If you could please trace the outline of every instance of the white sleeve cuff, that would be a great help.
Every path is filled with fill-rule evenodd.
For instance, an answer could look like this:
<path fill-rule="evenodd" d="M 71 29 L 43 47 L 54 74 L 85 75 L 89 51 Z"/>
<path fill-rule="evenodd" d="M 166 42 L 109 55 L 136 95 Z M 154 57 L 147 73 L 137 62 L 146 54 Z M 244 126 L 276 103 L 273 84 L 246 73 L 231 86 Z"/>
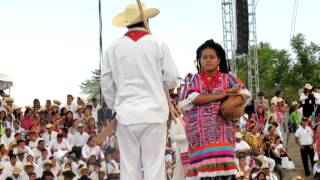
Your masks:
<path fill-rule="evenodd" d="M 239 93 L 242 94 L 246 95 L 247 97 L 248 95 L 248 98 L 245 103 L 245 106 L 247 106 L 250 102 L 252 98 L 251 94 L 248 89 L 240 89 Z"/>
<path fill-rule="evenodd" d="M 194 105 L 192 103 L 200 94 L 197 92 L 193 92 L 187 96 L 189 97 L 183 100 L 179 103 L 179 107 L 184 111 L 188 111 L 192 109 Z"/>

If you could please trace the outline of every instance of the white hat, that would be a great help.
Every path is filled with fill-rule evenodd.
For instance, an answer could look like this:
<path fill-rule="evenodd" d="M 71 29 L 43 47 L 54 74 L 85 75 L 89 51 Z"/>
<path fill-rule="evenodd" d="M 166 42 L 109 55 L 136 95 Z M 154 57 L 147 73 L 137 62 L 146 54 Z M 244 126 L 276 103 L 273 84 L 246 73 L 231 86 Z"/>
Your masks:
<path fill-rule="evenodd" d="M 295 106 L 299 104 L 298 103 L 297 101 L 292 101 L 291 104 L 291 106 Z"/>
<path fill-rule="evenodd" d="M 50 123 L 46 125 L 47 130 L 48 129 L 53 127 L 54 126 Z"/>
<path fill-rule="evenodd" d="M 308 84 L 305 84 L 304 88 L 307 89 L 311 90 L 313 88 L 311 84 L 307 83 Z"/>
<path fill-rule="evenodd" d="M 13 109 L 14 111 L 18 109 L 22 109 L 22 107 L 15 105 L 14 104 Z"/>
<path fill-rule="evenodd" d="M 280 97 L 275 100 L 277 101 L 275 102 L 280 103 L 284 101 L 284 99 Z"/>
<path fill-rule="evenodd" d="M 18 167 L 14 167 L 12 170 L 12 174 L 18 174 L 22 173 L 22 170 L 19 168 Z"/>
<path fill-rule="evenodd" d="M 7 113 L 7 111 L 5 107 L 0 107 L 0 112 L 2 112 L 2 111 L 6 113 Z"/>
<path fill-rule="evenodd" d="M 6 102 L 10 102 L 8 101 L 13 102 L 14 102 L 14 99 L 11 97 L 5 97 L 4 100 Z"/>
<path fill-rule="evenodd" d="M 270 167 L 269 163 L 268 162 L 264 162 L 261 167 L 261 169 L 269 169 Z"/>
<path fill-rule="evenodd" d="M 237 137 L 235 138 L 239 138 L 239 139 L 243 137 L 243 136 L 240 132 L 236 132 L 235 136 Z"/>
<path fill-rule="evenodd" d="M 55 104 L 59 106 L 61 105 L 61 101 L 57 100 L 53 100 L 53 104 Z"/>
<path fill-rule="evenodd" d="M 138 5 L 135 3 L 127 5 L 127 6 L 124 11 L 124 12 L 119 13 L 118 15 L 114 17 L 112 22 L 113 24 L 114 25 L 118 27 L 126 27 L 143 21 L 141 16 L 140 13 Z M 160 13 L 159 9 L 155 8 L 146 8 L 146 7 L 142 2 L 142 7 L 145 18 L 148 19 L 154 17 Z"/>

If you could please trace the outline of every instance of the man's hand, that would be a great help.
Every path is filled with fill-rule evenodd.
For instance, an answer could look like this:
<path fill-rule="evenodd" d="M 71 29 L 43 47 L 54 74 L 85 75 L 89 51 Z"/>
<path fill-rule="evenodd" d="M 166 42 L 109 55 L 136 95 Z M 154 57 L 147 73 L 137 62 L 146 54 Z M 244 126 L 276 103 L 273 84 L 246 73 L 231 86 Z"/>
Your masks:
<path fill-rule="evenodd" d="M 116 119 L 114 119 L 110 121 L 106 121 L 106 123 L 99 134 L 94 138 L 94 142 L 97 144 L 101 144 L 107 137 L 112 135 L 113 131 L 116 127 L 117 123 Z"/>

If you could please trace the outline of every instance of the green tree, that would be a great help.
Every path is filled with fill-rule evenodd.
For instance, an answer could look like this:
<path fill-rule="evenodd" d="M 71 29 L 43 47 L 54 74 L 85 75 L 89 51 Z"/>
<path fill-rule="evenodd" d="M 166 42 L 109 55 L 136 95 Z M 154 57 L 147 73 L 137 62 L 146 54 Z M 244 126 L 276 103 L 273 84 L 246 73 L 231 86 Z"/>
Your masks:
<path fill-rule="evenodd" d="M 300 87 L 301 87 L 306 83 L 310 83 L 314 85 L 315 86 L 319 86 L 320 84 L 320 61 L 319 57 L 320 52 L 320 48 L 319 46 L 312 42 L 309 44 L 306 43 L 306 39 L 304 35 L 302 34 L 296 34 L 298 35 L 294 36 L 291 42 L 292 49 L 295 54 L 296 58 L 296 61 L 293 68 L 291 72 L 292 76 L 291 82 Z"/>
<path fill-rule="evenodd" d="M 82 91 L 82 93 L 88 95 L 89 100 L 90 99 L 94 97 L 98 99 L 100 99 L 100 92 L 101 88 L 100 81 L 100 71 L 101 70 L 97 69 L 93 71 L 92 70 L 92 75 L 91 79 L 88 79 L 81 83 L 80 87 Z"/>
<path fill-rule="evenodd" d="M 307 45 L 305 37 L 303 34 L 296 34 L 291 41 L 292 50 L 294 54 L 290 54 L 285 50 L 273 49 L 269 43 L 261 42 L 258 46 L 259 73 L 260 79 L 260 88 L 265 94 L 267 98 L 271 98 L 274 94 L 276 90 L 280 89 L 283 90 L 285 97 L 288 102 L 298 99 L 298 90 L 303 87 L 305 83 L 310 83 L 315 86 L 320 87 L 320 46 L 312 42 Z M 246 59 L 242 58 L 237 61 L 237 72 L 239 77 L 247 84 L 247 68 Z"/>

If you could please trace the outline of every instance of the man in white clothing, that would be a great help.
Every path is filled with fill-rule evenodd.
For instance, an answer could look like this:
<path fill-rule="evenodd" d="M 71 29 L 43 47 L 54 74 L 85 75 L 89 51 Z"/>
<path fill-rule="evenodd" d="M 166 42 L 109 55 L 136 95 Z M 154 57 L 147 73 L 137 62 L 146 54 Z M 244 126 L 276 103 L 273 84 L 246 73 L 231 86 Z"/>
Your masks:
<path fill-rule="evenodd" d="M 84 131 L 84 125 L 81 123 L 79 123 L 78 126 L 78 133 L 77 131 L 74 135 L 74 145 L 72 151 L 76 154 L 77 158 L 80 158 L 81 157 L 82 147 L 87 144 L 88 138 L 89 140 L 89 135 L 85 132 Z"/>
<path fill-rule="evenodd" d="M 236 136 L 235 151 L 238 152 L 248 152 L 251 148 L 247 142 L 242 140 L 243 135 L 239 132 L 236 132 Z"/>
<path fill-rule="evenodd" d="M 94 118 L 97 124 L 98 120 L 98 110 L 102 108 L 101 107 L 98 103 L 96 98 L 92 98 L 92 105 L 91 103 L 92 107 L 92 115 Z"/>
<path fill-rule="evenodd" d="M 43 138 L 45 142 L 46 147 L 49 147 L 52 142 L 56 140 L 57 136 L 57 133 L 54 131 L 53 131 L 52 127 L 53 129 L 52 123 L 51 125 L 50 123 L 46 125 L 46 129 L 47 129 L 45 133 L 43 134 Z"/>
<path fill-rule="evenodd" d="M 101 82 L 102 92 L 106 102 L 109 107 L 117 112 L 117 135 L 120 151 L 121 180 L 142 180 L 142 168 L 144 180 L 165 180 L 165 164 L 164 160 L 166 137 L 166 121 L 168 120 L 169 110 L 167 99 L 164 89 L 171 89 L 175 88 L 178 78 L 178 74 L 167 45 L 158 41 L 148 33 L 141 17 L 139 9 L 137 4 L 129 4 L 124 11 L 113 18 L 113 25 L 120 27 L 127 27 L 128 31 L 125 35 L 113 43 L 108 49 L 105 54 L 105 58 L 102 63 L 101 74 Z M 155 16 L 160 12 L 155 8 L 148 9 L 142 4 L 142 10 L 147 20 Z"/>
<path fill-rule="evenodd" d="M 312 129 L 307 125 L 308 121 L 308 118 L 304 117 L 303 116 L 301 123 L 301 125 L 297 130 L 295 134 L 295 140 L 297 144 L 300 147 L 300 151 L 303 164 L 306 177 L 307 176 L 311 175 L 310 174 L 308 163 L 308 159 L 310 159 L 312 167 L 313 167 L 314 163 L 314 151 L 313 147 L 314 141 L 314 134 Z"/>
<path fill-rule="evenodd" d="M 14 167 L 17 167 L 22 169 L 23 168 L 23 164 L 22 163 L 17 161 L 17 156 L 15 154 L 11 154 L 10 157 L 10 161 L 5 164 L 4 166 L 5 166 L 4 170 L 4 174 L 8 175 L 9 173 L 10 175 Z"/>
<path fill-rule="evenodd" d="M 268 180 L 278 180 L 278 178 L 274 173 L 270 171 L 270 166 L 268 162 L 264 162 L 261 167 L 261 171 L 265 174 Z"/>
<path fill-rule="evenodd" d="M 68 128 L 62 128 L 62 133 L 64 137 L 68 142 L 70 147 L 73 147 L 74 145 L 74 135 L 69 132 Z"/>
<path fill-rule="evenodd" d="M 25 141 L 26 140 L 20 139 L 17 141 L 17 146 L 18 147 L 14 148 L 13 152 L 14 154 L 18 154 L 18 152 L 29 154 L 33 156 L 34 156 L 34 154 L 32 150 L 31 150 L 29 146 L 26 146 Z"/>
<path fill-rule="evenodd" d="M 70 148 L 68 141 L 64 138 L 63 139 L 63 134 L 58 134 L 57 137 L 57 139 L 51 143 L 50 148 L 53 153 L 53 156 L 58 159 L 60 160 L 65 154 L 71 150 L 71 146 Z"/>
<path fill-rule="evenodd" d="M 73 96 L 69 94 L 68 96 L 67 94 L 67 103 L 62 107 L 64 107 L 69 111 L 70 111 L 74 114 L 76 114 L 77 106 L 75 102 L 74 103 L 74 98 Z"/>
<path fill-rule="evenodd" d="M 38 144 L 36 148 L 32 149 L 32 150 L 34 153 L 34 157 L 36 161 L 41 157 L 42 153 L 43 150 L 46 149 L 48 153 L 48 156 L 51 157 L 51 155 L 52 155 L 50 150 L 49 149 L 45 147 L 45 141 L 42 139 L 38 139 Z"/>
<path fill-rule="evenodd" d="M 170 130 L 169 134 L 172 141 L 176 145 L 174 149 L 175 153 L 176 162 L 175 164 L 175 168 L 174 168 L 172 180 L 181 180 L 185 179 L 185 174 L 180 155 L 182 153 L 184 153 L 188 151 L 188 144 L 189 146 L 187 139 L 184 126 L 181 119 L 183 118 L 182 116 L 178 118 L 177 117 L 175 122 L 172 121 L 171 123 Z"/>
<path fill-rule="evenodd" d="M 12 130 L 10 128 L 6 128 L 5 130 L 5 134 L 1 137 L 1 142 L 5 144 L 6 149 L 9 149 L 9 145 L 14 139 L 15 141 L 13 134 L 12 135 Z"/>

